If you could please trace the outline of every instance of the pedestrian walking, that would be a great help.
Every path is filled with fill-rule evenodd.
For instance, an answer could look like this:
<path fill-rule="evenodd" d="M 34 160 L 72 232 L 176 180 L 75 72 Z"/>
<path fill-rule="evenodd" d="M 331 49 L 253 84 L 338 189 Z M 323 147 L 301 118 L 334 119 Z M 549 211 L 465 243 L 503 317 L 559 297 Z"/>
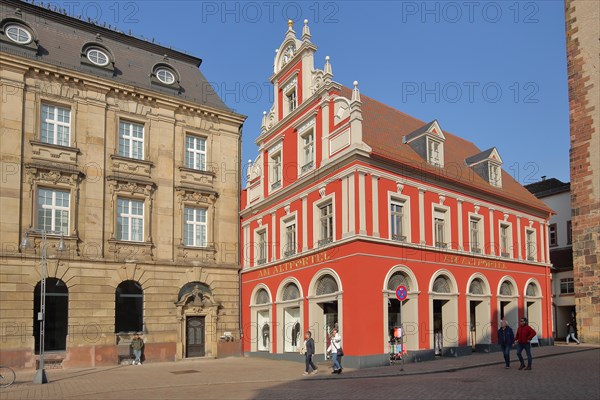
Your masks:
<path fill-rule="evenodd" d="M 576 320 L 575 315 L 576 314 L 572 313 L 570 322 L 567 323 L 568 332 L 566 338 L 566 344 L 569 344 L 569 339 L 572 338 L 579 346 L 580 342 L 576 337 L 577 329 L 577 324 Z"/>
<path fill-rule="evenodd" d="M 144 346 L 144 342 L 143 340 L 138 333 L 135 333 L 131 345 L 134 355 L 135 358 L 133 362 L 133 365 L 141 365 L 141 360 L 142 350 Z"/>
<path fill-rule="evenodd" d="M 315 353 L 315 345 L 314 340 L 310 331 L 305 332 L 305 339 L 303 349 L 305 353 L 305 371 L 302 375 L 308 375 L 311 373 L 310 370 L 312 367 L 312 373 L 315 374 L 318 372 L 317 366 L 313 363 L 312 358 Z"/>
<path fill-rule="evenodd" d="M 341 337 L 336 328 L 335 327 L 331 329 L 330 340 L 330 344 L 327 350 L 327 352 L 331 353 L 332 357 L 333 365 L 332 364 L 333 369 L 332 374 L 341 374 L 342 370 L 341 361 L 341 356 L 343 356 L 343 353 L 341 341 Z"/>
<path fill-rule="evenodd" d="M 517 355 L 519 359 L 520 363 L 519 370 L 531 370 L 532 363 L 531 346 L 531 340 L 536 336 L 536 332 L 532 327 L 528 325 L 528 319 L 524 317 L 520 319 L 520 325 L 517 330 L 515 337 L 515 342 L 517 342 Z M 522 351 L 525 350 L 527 355 L 527 366 L 525 366 L 524 360 L 522 356 Z"/>
<path fill-rule="evenodd" d="M 510 369 L 510 350 L 513 344 L 515 339 L 514 332 L 505 319 L 501 319 L 501 326 L 498 330 L 498 343 L 502 349 L 505 362 L 505 369 Z"/>

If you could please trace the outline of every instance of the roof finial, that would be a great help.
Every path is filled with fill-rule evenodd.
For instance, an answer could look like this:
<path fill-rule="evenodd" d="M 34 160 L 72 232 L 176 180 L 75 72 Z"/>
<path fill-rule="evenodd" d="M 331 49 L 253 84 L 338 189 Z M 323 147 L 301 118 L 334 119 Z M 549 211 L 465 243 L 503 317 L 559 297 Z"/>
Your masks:
<path fill-rule="evenodd" d="M 354 81 L 353 83 L 354 87 L 352 95 L 352 100 L 353 102 L 356 101 L 360 102 L 361 101 L 360 97 L 360 93 L 358 87 L 358 81 Z"/>
<path fill-rule="evenodd" d="M 292 30 L 293 28 L 293 20 L 289 19 L 288 22 L 288 30 Z"/>
<path fill-rule="evenodd" d="M 309 40 L 311 36 L 309 27 L 308 26 L 308 19 L 304 19 L 304 24 L 302 36 L 302 40 L 305 41 Z"/>
<path fill-rule="evenodd" d="M 326 60 L 324 68 L 324 73 L 332 75 L 332 68 L 330 62 L 330 57 L 328 56 L 326 56 L 325 59 Z"/>

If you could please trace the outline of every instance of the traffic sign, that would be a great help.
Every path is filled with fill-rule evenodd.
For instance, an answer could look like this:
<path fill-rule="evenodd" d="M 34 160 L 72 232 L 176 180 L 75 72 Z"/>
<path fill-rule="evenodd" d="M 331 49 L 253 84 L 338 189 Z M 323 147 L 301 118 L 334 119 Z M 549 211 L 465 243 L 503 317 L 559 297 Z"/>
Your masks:
<path fill-rule="evenodd" d="M 401 285 L 402 286 L 398 286 L 396 290 L 396 296 L 400 301 L 404 301 L 408 296 L 407 288 L 406 287 Z"/>

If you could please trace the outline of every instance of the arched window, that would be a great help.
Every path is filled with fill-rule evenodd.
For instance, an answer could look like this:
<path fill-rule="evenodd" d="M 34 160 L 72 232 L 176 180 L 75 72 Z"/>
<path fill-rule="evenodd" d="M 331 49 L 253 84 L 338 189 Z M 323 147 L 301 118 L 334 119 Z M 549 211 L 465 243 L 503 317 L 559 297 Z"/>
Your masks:
<path fill-rule="evenodd" d="M 526 296 L 533 297 L 534 297 L 538 296 L 537 285 L 535 284 L 536 283 L 530 282 L 527 287 L 526 292 Z"/>
<path fill-rule="evenodd" d="M 284 301 L 298 299 L 300 296 L 300 292 L 296 284 L 292 283 L 290 283 L 283 289 L 282 300 Z"/>
<path fill-rule="evenodd" d="M 261 289 L 256 293 L 255 298 L 255 304 L 259 305 L 260 304 L 266 304 L 270 303 L 270 297 L 268 293 L 265 289 Z"/>
<path fill-rule="evenodd" d="M 321 277 L 317 283 L 316 290 L 316 295 L 322 295 L 334 293 L 338 291 L 338 285 L 335 279 L 330 275 L 325 275 Z"/>
<path fill-rule="evenodd" d="M 128 280 L 120 283 L 115 292 L 115 332 L 130 332 L 134 331 L 138 332 L 143 330 L 143 290 L 141 286 L 138 282 L 132 280 Z"/>
<path fill-rule="evenodd" d="M 500 295 L 508 296 L 512 296 L 514 295 L 514 291 L 512 283 L 509 281 L 505 281 L 501 284 L 500 291 Z"/>
<path fill-rule="evenodd" d="M 66 338 L 68 331 L 68 288 L 62 280 L 54 278 L 46 278 L 46 284 L 45 307 L 45 322 L 44 345 L 45 351 L 57 351 L 66 349 Z M 39 354 L 40 328 L 40 322 L 37 318 L 41 308 L 41 295 L 40 291 L 41 285 L 39 281 L 34 290 L 34 305 L 33 320 L 35 343 L 35 352 Z"/>
<path fill-rule="evenodd" d="M 469 294 L 479 295 L 483 295 L 484 293 L 484 285 L 482 280 L 478 278 L 475 278 L 471 283 L 469 289 Z"/>
<path fill-rule="evenodd" d="M 6 36 L 11 40 L 16 43 L 21 44 L 28 44 L 32 41 L 33 37 L 29 30 L 23 25 L 15 23 L 11 23 L 6 26 L 5 31 Z"/>
<path fill-rule="evenodd" d="M 450 284 L 449 279 L 445 276 L 441 275 L 443 276 L 438 276 L 435 280 L 433 286 L 433 292 L 440 293 L 450 293 Z"/>
<path fill-rule="evenodd" d="M 408 292 L 409 290 L 410 292 L 410 280 L 408 276 L 404 273 L 402 272 L 395 272 L 390 278 L 387 286 L 388 290 L 390 290 L 395 291 L 398 287 L 399 286 L 405 286 Z"/>

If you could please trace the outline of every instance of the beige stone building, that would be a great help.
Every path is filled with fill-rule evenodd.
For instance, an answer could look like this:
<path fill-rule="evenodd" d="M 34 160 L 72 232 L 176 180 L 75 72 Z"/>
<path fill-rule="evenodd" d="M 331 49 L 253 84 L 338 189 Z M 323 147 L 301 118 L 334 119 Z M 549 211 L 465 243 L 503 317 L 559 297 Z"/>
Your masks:
<path fill-rule="evenodd" d="M 53 11 L 17 1 L 3 0 L 0 10 L 0 158 L 2 174 L 0 196 L 0 360 L 16 368 L 35 368 L 39 355 L 41 298 L 45 300 L 44 348 L 47 366 L 82 366 L 114 364 L 130 357 L 129 342 L 133 332 L 143 332 L 145 360 L 174 360 L 189 357 L 216 357 L 238 351 L 240 337 L 238 256 L 239 162 L 243 116 L 232 112 L 213 91 L 199 69 L 201 59 Z M 46 267 L 46 296 L 40 295 L 44 260 Z"/>
<path fill-rule="evenodd" d="M 573 260 L 575 301 L 580 338 L 585 342 L 600 344 L 600 113 L 600 73 L 599 64 L 600 44 L 600 3 L 596 1 L 578 0 L 565 0 L 565 12 L 570 115 L 570 144 L 571 197 L 573 244 Z"/>

